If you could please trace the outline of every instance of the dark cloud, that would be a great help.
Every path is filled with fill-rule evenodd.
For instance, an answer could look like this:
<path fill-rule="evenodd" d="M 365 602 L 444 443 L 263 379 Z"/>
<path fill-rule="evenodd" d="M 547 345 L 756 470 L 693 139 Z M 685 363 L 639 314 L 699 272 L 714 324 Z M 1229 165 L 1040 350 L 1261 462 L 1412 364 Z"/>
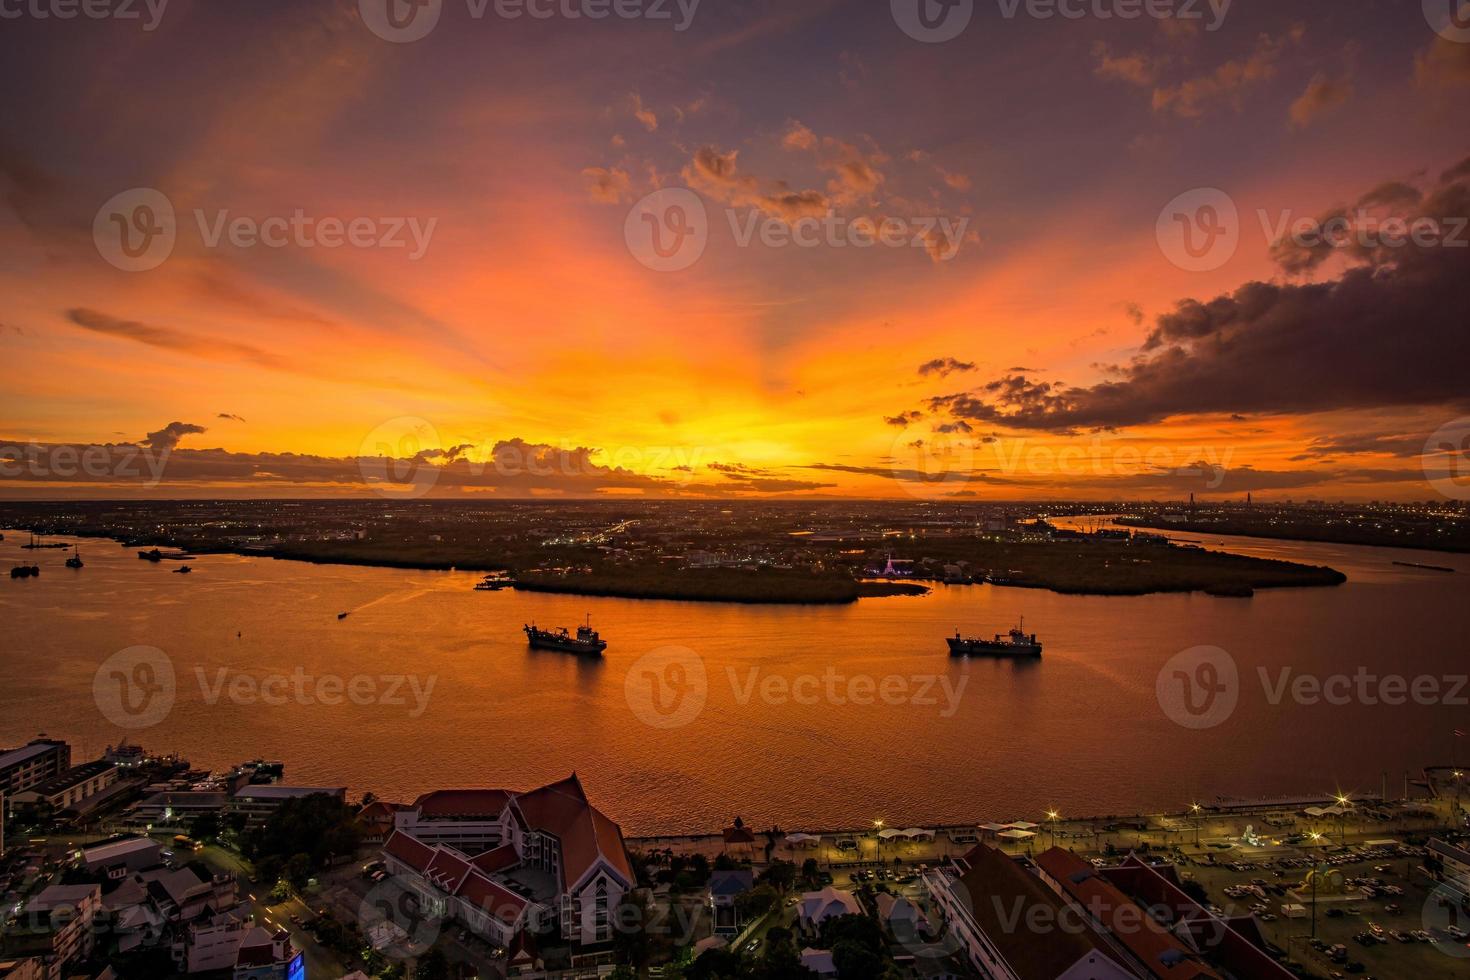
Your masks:
<path fill-rule="evenodd" d="M 275 355 L 249 345 L 231 341 L 209 338 L 178 329 L 119 318 L 106 313 L 84 308 L 76 308 L 67 311 L 67 318 L 76 325 L 93 332 L 137 342 L 145 345 L 212 360 L 241 361 L 275 369 L 287 369 L 286 362 Z"/>
<path fill-rule="evenodd" d="M 1138 357 L 1120 369 L 1118 379 L 1083 388 L 1035 381 L 1018 372 L 977 389 L 930 400 L 929 409 L 959 419 L 1000 424 L 1014 428 L 1064 432 L 1141 425 L 1186 415 L 1303 413 L 1413 406 L 1456 407 L 1470 403 L 1464 368 L 1470 357 L 1466 312 L 1470 307 L 1470 165 L 1463 164 L 1446 173 L 1451 179 L 1429 192 L 1407 218 L 1425 219 L 1442 233 L 1432 245 L 1405 237 L 1395 246 L 1380 233 L 1366 236 L 1357 225 L 1323 250 L 1278 246 L 1277 257 L 1288 271 L 1313 271 L 1334 254 L 1351 263 L 1339 279 L 1324 283 L 1250 282 L 1232 293 L 1207 300 L 1187 299 L 1157 320 Z M 1385 192 L 1385 184 L 1370 194 L 1405 202 L 1407 194 Z"/>
<path fill-rule="evenodd" d="M 924 414 L 920 411 L 914 410 L 890 417 L 885 417 L 885 423 L 888 425 L 901 428 L 905 428 L 909 425 L 920 421 L 924 418 Z"/>
<path fill-rule="evenodd" d="M 243 417 L 232 413 L 218 413 L 216 417 L 220 419 L 236 421 L 243 423 L 246 421 Z"/>
<path fill-rule="evenodd" d="M 159 430 L 148 433 L 142 444 L 156 450 L 173 450 L 185 435 L 194 434 L 201 434 L 207 431 L 205 427 L 190 423 L 175 421 L 168 424 Z"/>
<path fill-rule="evenodd" d="M 946 377 L 954 373 L 964 373 L 976 371 L 977 365 L 973 362 L 966 362 L 960 361 L 953 357 L 935 358 L 919 366 L 918 373 L 922 376 L 933 376 Z"/>

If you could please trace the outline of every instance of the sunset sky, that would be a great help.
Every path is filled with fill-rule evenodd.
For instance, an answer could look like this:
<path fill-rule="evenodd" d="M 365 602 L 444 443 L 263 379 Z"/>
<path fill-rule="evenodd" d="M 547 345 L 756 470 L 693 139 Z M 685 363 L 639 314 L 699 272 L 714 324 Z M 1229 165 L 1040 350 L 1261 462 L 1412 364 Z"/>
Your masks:
<path fill-rule="evenodd" d="M 1072 4 L 1087 16 L 1038 18 L 999 0 L 976 0 L 968 27 L 945 43 L 920 42 L 901 29 L 903 0 L 667 0 L 668 17 L 569 17 L 585 0 L 558 0 L 554 17 L 508 19 L 467 0 L 444 0 L 434 29 L 414 42 L 375 34 L 371 8 L 404 0 L 174 0 L 132 4 L 140 18 L 57 19 L 48 0 L 6 0 L 0 26 L 7 109 L 0 121 L 0 348 L 6 369 L 0 435 L 10 459 L 0 479 L 3 497 L 364 494 L 437 466 L 434 494 L 696 494 L 1005 499 L 1178 497 L 1191 491 L 1273 497 L 1433 499 L 1434 434 L 1470 430 L 1470 44 L 1409 0 L 1177 2 L 1173 19 L 1098 17 L 1119 4 Z M 693 191 L 704 252 L 685 269 L 650 269 L 641 199 L 659 189 Z M 110 217 L 135 218 L 139 187 L 161 194 L 176 217 L 175 245 L 157 267 L 125 271 Z M 293 218 L 324 219 L 359 222 L 364 244 L 330 248 L 303 232 L 277 247 L 212 234 L 232 219 Z M 55 447 L 98 445 L 139 447 L 170 456 L 156 481 L 112 471 L 77 476 Z M 805 217 L 848 232 L 865 220 L 905 229 L 901 248 L 763 243 Z M 1343 248 L 1280 240 L 1280 229 L 1344 209 L 1352 232 Z M 1178 236 L 1201 233 L 1222 200 L 1232 253 L 1189 257 Z M 1383 245 L 1391 219 L 1430 221 L 1436 240 Z"/>

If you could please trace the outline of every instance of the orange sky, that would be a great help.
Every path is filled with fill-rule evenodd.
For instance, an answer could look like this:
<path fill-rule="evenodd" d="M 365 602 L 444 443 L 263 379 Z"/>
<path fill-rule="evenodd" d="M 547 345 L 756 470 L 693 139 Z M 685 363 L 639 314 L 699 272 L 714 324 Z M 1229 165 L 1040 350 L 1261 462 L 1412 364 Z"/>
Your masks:
<path fill-rule="evenodd" d="M 364 488 L 291 474 L 278 453 L 348 460 L 376 453 L 385 432 L 417 434 L 392 452 L 463 447 L 455 457 L 484 464 L 505 441 L 590 450 L 588 480 L 538 490 L 594 494 L 604 467 L 652 479 L 637 491 L 1012 498 L 1177 496 L 1192 490 L 1285 497 L 1435 498 L 1424 476 L 1424 440 L 1470 410 L 1431 376 L 1416 395 L 1359 382 L 1309 396 L 1258 391 L 1246 359 L 1215 365 L 1206 344 L 1247 346 L 1309 375 L 1341 354 L 1341 378 L 1360 370 L 1313 315 L 1316 300 L 1207 337 L 1173 338 L 1200 379 L 1197 407 L 1178 378 L 1145 392 L 1127 366 L 1163 356 L 1144 342 L 1181 300 L 1209 301 L 1256 279 L 1294 289 L 1367 265 L 1437 278 L 1441 256 L 1338 255 L 1293 276 L 1276 263 L 1256 213 L 1316 217 L 1392 180 L 1419 193 L 1385 206 L 1410 218 L 1459 201 L 1470 46 L 1438 37 L 1416 9 L 1344 12 L 1332 3 L 1236 10 L 1218 32 L 1180 23 L 1010 21 L 982 12 L 964 37 L 934 46 L 906 38 L 884 9 L 752 2 L 702 10 L 684 33 L 657 22 L 477 21 L 451 3 L 433 34 L 412 44 L 385 42 L 361 23 L 357 3 L 231 11 L 174 0 L 155 31 L 115 22 L 18 21 L 5 27 L 26 49 L 0 75 L 33 93 L 14 121 L 0 124 L 0 343 L 8 368 L 1 438 L 13 445 L 136 442 L 176 421 L 191 428 L 154 444 L 259 458 L 250 479 L 194 478 L 187 466 L 158 485 L 93 480 L 85 493 L 316 493 Z M 837 219 L 965 222 L 955 255 L 938 261 L 925 249 L 740 246 L 730 221 L 784 224 L 830 212 Z M 257 222 L 300 212 L 386 230 L 405 220 L 433 229 L 418 258 L 407 248 L 209 243 L 207 227 L 223 216 Z M 634 202 L 658 188 L 692 188 L 703 205 L 707 248 L 687 270 L 645 268 L 624 227 Z M 115 269 L 92 227 L 104 202 L 135 187 L 160 191 L 175 213 L 178 239 L 162 264 L 139 272 Z M 1208 272 L 1180 269 L 1155 227 L 1169 199 L 1205 187 L 1222 189 L 1238 207 L 1239 250 Z M 1075 393 L 1022 422 L 987 384 L 1014 375 Z M 53 474 L 1 474 L 0 495 L 39 496 L 79 489 Z M 965 393 L 987 406 L 959 417 L 927 400 Z M 1437 362 L 1411 346 L 1385 378 Z M 1382 317 L 1371 328 L 1385 335 L 1422 329 Z M 1308 338 L 1277 353 L 1278 337 Z"/>

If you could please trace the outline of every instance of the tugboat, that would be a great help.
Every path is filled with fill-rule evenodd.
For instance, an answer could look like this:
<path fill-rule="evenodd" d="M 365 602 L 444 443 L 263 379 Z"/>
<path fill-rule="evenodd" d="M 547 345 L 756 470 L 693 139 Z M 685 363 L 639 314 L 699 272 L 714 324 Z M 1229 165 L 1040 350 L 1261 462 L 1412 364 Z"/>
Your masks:
<path fill-rule="evenodd" d="M 1035 633 L 1027 635 L 1024 631 L 1024 616 L 1019 626 L 1009 631 L 1008 635 L 996 634 L 992 640 L 977 638 L 964 638 L 957 629 L 955 636 L 946 639 L 952 656 L 986 656 L 1028 658 L 1041 657 L 1042 645 Z"/>
<path fill-rule="evenodd" d="M 506 573 L 502 573 L 486 575 L 483 580 L 474 586 L 475 591 L 498 591 L 511 586 L 513 582 Z"/>
<path fill-rule="evenodd" d="M 67 558 L 65 562 L 65 566 L 72 569 L 79 569 L 83 567 L 83 562 L 80 557 L 79 548 L 74 550 L 73 555 Z"/>
<path fill-rule="evenodd" d="M 587 624 L 578 627 L 575 637 L 570 634 L 568 629 L 563 627 L 552 630 L 539 629 L 533 623 L 523 626 L 531 648 L 551 650 L 587 656 L 600 657 L 608 644 L 600 638 L 599 633 L 591 628 L 589 615 Z"/>
<path fill-rule="evenodd" d="M 139 550 L 137 553 L 139 559 L 157 563 L 161 561 L 163 557 L 162 553 L 159 549 L 155 548 L 150 551 Z"/>
<path fill-rule="evenodd" d="M 40 574 L 40 570 L 39 566 L 16 566 L 11 569 L 10 574 L 13 579 L 20 578 L 38 577 Z"/>
<path fill-rule="evenodd" d="M 183 565 L 173 570 L 177 574 L 189 574 L 192 570 L 191 566 Z"/>

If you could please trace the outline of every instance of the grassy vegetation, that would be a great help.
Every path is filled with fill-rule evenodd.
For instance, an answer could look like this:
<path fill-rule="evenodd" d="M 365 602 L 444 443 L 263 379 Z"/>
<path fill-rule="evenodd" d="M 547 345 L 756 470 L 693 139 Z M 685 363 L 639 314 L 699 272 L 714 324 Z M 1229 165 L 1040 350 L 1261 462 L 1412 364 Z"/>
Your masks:
<path fill-rule="evenodd" d="M 612 597 L 768 604 L 833 604 L 855 602 L 859 597 L 859 583 L 844 575 L 817 576 L 806 572 L 770 569 L 751 570 L 718 568 L 698 569 L 649 568 L 620 566 L 587 574 L 563 575 L 528 572 L 517 576 L 517 588 L 523 590 Z"/>

